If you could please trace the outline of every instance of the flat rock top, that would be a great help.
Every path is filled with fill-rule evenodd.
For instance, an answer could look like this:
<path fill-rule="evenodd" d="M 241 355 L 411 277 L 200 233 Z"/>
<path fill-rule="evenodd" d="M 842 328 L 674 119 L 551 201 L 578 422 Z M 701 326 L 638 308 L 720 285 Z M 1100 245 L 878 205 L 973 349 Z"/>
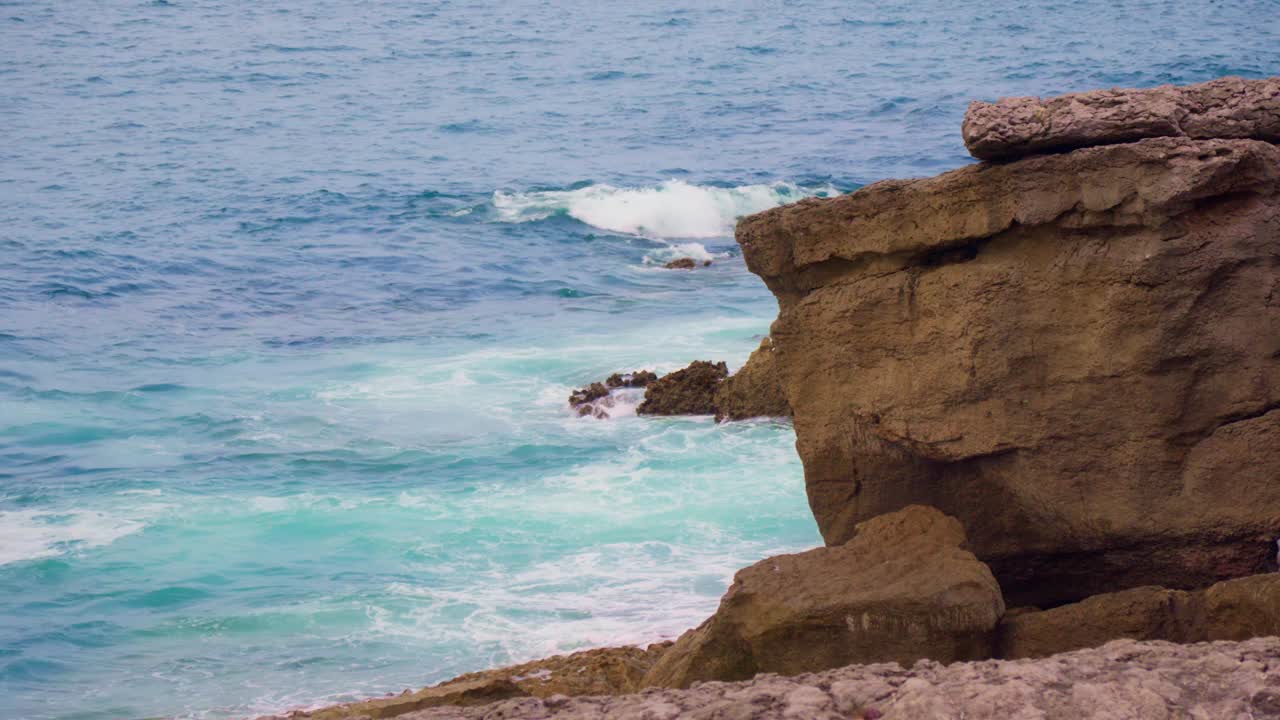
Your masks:
<path fill-rule="evenodd" d="M 895 664 L 856 666 L 790 678 L 765 674 L 741 683 L 703 683 L 687 690 L 652 690 L 620 697 L 526 698 L 472 708 L 437 708 L 402 716 L 406 720 L 446 720 L 515 718 L 581 720 L 600 718 L 666 720 L 677 718 L 731 718 L 749 720 L 796 718 L 815 720 L 877 716 L 873 709 L 887 720 L 931 718 L 1089 718 L 1096 720 L 1183 718 L 1280 718 L 1280 638 L 1260 638 L 1242 642 L 1223 642 L 1182 645 L 1160 642 L 1115 641 L 1100 648 L 1077 651 L 1038 660 L 957 663 L 947 666 L 925 660 L 906 670 Z"/>
<path fill-rule="evenodd" d="M 1228 77 L 1186 87 L 1169 85 L 1146 89 L 1109 89 L 1070 94 L 1048 99 L 1035 97 L 1003 98 L 994 103 L 974 102 L 969 106 L 962 128 L 965 144 L 975 158 L 986 160 L 1006 160 L 1039 153 L 1063 151 L 1095 145 L 1112 144 L 1156 137 L 1251 139 L 1280 142 L 1280 77 L 1256 80 Z"/>

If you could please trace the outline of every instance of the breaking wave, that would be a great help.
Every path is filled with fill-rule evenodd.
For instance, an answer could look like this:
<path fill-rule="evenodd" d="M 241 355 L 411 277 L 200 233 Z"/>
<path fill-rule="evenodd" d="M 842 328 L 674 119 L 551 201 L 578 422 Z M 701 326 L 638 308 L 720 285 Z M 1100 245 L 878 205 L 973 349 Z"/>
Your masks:
<path fill-rule="evenodd" d="M 807 187 L 785 182 L 727 187 L 697 185 L 673 179 L 653 187 L 621 188 L 605 184 L 593 185 L 571 190 L 504 193 L 500 191 L 494 193 L 492 203 L 500 222 L 519 223 L 539 221 L 558 215 L 566 215 L 591 226 L 609 231 L 653 238 L 710 238 L 731 236 L 737 219 L 742 216 L 813 196 L 826 197 L 841 194 L 838 189 L 830 185 Z"/>

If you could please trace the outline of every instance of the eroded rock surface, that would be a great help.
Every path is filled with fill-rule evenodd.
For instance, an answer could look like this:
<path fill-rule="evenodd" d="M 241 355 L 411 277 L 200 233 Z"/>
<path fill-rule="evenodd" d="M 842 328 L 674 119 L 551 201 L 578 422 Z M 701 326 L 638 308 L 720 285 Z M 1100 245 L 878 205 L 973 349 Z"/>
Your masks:
<path fill-rule="evenodd" d="M 466 674 L 432 687 L 399 695 L 340 705 L 313 711 L 300 711 L 262 720 L 357 720 L 361 718 L 390 718 L 426 708 L 448 705 L 459 706 L 482 705 L 513 697 L 548 697 L 556 695 L 615 695 L 638 691 L 642 677 L 672 643 L 666 642 L 652 644 L 646 648 L 632 647 L 602 648 L 542 659 L 519 665 Z"/>
<path fill-rule="evenodd" d="M 716 411 L 715 404 L 715 393 L 720 384 L 728 375 L 727 365 L 723 362 L 695 361 L 687 367 L 664 376 L 649 384 L 646 389 L 644 402 L 637 408 L 637 414 L 658 415 L 714 415 Z"/>
<path fill-rule="evenodd" d="M 1275 568 L 1274 540 L 1280 532 L 1280 328 L 1280 147 L 1259 140 L 1156 138 L 992 165 L 978 164 L 925 180 L 880 182 L 843 197 L 807 200 L 742 219 L 737 230 L 746 261 L 777 295 L 781 309 L 772 331 L 780 377 L 792 410 L 810 503 L 828 545 L 847 542 L 859 522 L 913 503 L 930 504 L 964 523 L 972 550 L 991 565 L 1011 605 L 1051 606 L 1142 584 L 1190 589 Z"/>
<path fill-rule="evenodd" d="M 714 399 L 717 421 L 749 419 L 759 417 L 789 417 L 792 413 L 778 373 L 777 364 L 771 339 L 766 337 L 752 354 L 742 368 L 728 378 L 717 388 Z"/>
<path fill-rule="evenodd" d="M 748 682 L 702 684 L 687 690 L 652 690 L 625 696 L 509 700 L 480 708 L 438 708 L 405 716 L 405 720 L 496 720 L 500 719 L 615 720 L 846 720 L 881 716 L 886 720 L 916 720 L 1088 718 L 1092 720 L 1190 720 L 1194 718 L 1236 718 L 1271 719 L 1280 717 L 1280 638 L 1262 638 L 1239 643 L 1225 642 L 1191 645 L 1156 642 L 1116 641 L 1105 646 L 1037 660 L 972 662 L 946 665 L 924 661 L 907 670 L 895 664 L 856 666 L 796 677 L 761 675 Z"/>
<path fill-rule="evenodd" d="M 1098 90 L 1045 99 L 1034 97 L 1004 98 L 995 103 L 975 102 L 968 107 L 962 130 L 965 143 L 974 157 L 985 160 L 1004 160 L 1036 153 L 1068 150 L 1082 147 L 1133 141 L 1149 137 L 1226 138 L 1250 138 L 1280 143 L 1280 78 L 1253 80 L 1230 77 L 1190 86 L 1165 86 L 1140 90 L 1120 89 Z"/>
<path fill-rule="evenodd" d="M 1041 657 L 1080 648 L 1097 646 L 1114 639 L 1163 640 L 1186 643 L 1213 640 L 1240 640 L 1259 636 L 1280 635 L 1280 573 L 1269 573 L 1222 582 L 1200 591 L 1184 591 L 1155 587 L 1145 587 L 1094 596 L 1083 601 L 1045 611 L 1011 613 L 1001 622 L 998 656 L 1005 658 Z"/>
<path fill-rule="evenodd" d="M 990 657 L 996 624 L 1004 611 L 1000 590 L 987 567 L 963 548 L 965 533 L 957 521 L 927 507 L 915 506 L 862 523 L 851 541 L 843 545 L 769 558 L 738 572 L 715 615 L 683 636 L 662 656 L 642 681 L 647 686 L 686 687 L 699 680 L 745 680 L 760 672 L 795 674 L 856 663 L 895 661 L 909 664 L 923 657 L 947 662 Z"/>

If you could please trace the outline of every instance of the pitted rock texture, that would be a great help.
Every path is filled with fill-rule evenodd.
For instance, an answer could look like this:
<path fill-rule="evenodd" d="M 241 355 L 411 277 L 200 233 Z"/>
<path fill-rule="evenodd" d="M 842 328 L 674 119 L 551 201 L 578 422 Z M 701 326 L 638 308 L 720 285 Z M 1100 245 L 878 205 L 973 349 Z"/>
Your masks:
<path fill-rule="evenodd" d="M 741 219 L 737 233 L 747 264 L 779 297 L 780 313 L 772 328 L 775 356 L 794 420 L 810 504 L 828 545 L 841 545 L 865 519 L 918 502 L 960 519 L 976 556 L 990 564 L 1010 605 L 1054 606 L 1096 594 L 1149 584 L 1184 589 L 1275 569 L 1275 540 L 1280 534 L 1280 259 L 1280 148 L 1262 141 L 1156 138 L 992 165 L 974 165 L 925 180 L 879 182 L 846 196 L 804 201 Z"/>
<path fill-rule="evenodd" d="M 1075 649 L 1097 646 L 1114 639 L 1163 640 L 1186 643 L 1213 640 L 1241 640 L 1253 637 L 1280 635 L 1280 573 L 1269 573 L 1222 582 L 1200 591 L 1182 591 L 1156 587 L 1145 587 L 1094 596 L 1080 602 L 1040 612 L 1009 612 L 1000 624 L 997 656 L 1007 659 L 1046 656 Z"/>
<path fill-rule="evenodd" d="M 716 414 L 715 393 L 729 373 L 725 362 L 695 361 L 685 368 L 671 373 L 651 382 L 646 386 L 645 399 L 637 408 L 637 413 L 644 415 L 712 415 Z"/>
<path fill-rule="evenodd" d="M 779 377 L 771 339 L 766 336 L 742 368 L 727 378 L 716 390 L 714 401 L 717 421 L 740 420 L 761 417 L 790 417 L 791 410 Z"/>
<path fill-rule="evenodd" d="M 962 128 L 964 142 L 974 157 L 984 160 L 1005 160 L 1037 153 L 1064 151 L 1089 146 L 1128 142 L 1150 137 L 1223 138 L 1248 138 L 1280 143 L 1280 78 L 1253 80 L 1230 77 L 1183 87 L 1169 85 L 1140 90 L 1120 89 L 1098 90 L 1045 99 L 1033 97 L 1003 98 L 994 103 L 976 102 L 970 104 Z"/>
<path fill-rule="evenodd" d="M 991 657 L 996 624 L 1004 611 L 1000 590 L 987 567 L 962 548 L 965 534 L 958 522 L 931 508 L 915 506 L 862 523 L 850 543 L 769 558 L 738 572 L 714 616 L 684 635 L 660 658 L 642 681 L 645 686 L 686 687 L 699 680 L 746 680 L 760 672 L 795 674 L 855 663 L 894 661 L 908 664 L 924 657 L 945 662 Z"/>
<path fill-rule="evenodd" d="M 1225 642 L 1189 645 L 1154 642 L 1116 641 L 1105 646 L 1036 660 L 957 663 L 947 666 L 926 660 L 907 670 L 895 664 L 854 666 L 795 677 L 762 675 L 743 683 L 704 683 L 686 690 L 648 690 L 640 694 L 611 697 L 516 699 L 474 708 L 437 708 L 404 716 L 404 720 L 597 720 L 846 720 L 881 716 L 886 720 L 1077 720 L 1198 720 L 1209 718 L 1272 720 L 1280 717 L 1280 638 L 1262 638 L 1239 643 Z"/>

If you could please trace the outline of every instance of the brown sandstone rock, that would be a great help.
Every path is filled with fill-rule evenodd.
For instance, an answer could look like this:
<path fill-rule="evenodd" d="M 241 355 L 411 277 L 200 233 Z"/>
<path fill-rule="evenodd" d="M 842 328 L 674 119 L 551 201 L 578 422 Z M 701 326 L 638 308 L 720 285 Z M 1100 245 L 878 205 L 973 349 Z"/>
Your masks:
<path fill-rule="evenodd" d="M 728 375 L 727 365 L 723 362 L 694 361 L 687 368 L 666 375 L 646 386 L 645 399 L 637 409 L 637 414 L 660 415 L 710 415 L 716 412 L 714 401 L 716 389 Z"/>
<path fill-rule="evenodd" d="M 1083 601 L 1048 610 L 1007 614 L 1000 624 L 997 656 L 1006 659 L 1041 657 L 1076 649 L 1100 646 L 1114 639 L 1157 640 L 1179 641 L 1190 634 L 1190 629 L 1195 620 L 1196 608 L 1193 593 L 1156 587 L 1140 587 L 1119 592 L 1094 596 Z"/>
<path fill-rule="evenodd" d="M 670 642 L 652 644 L 646 648 L 632 647 L 602 648 L 542 659 L 519 665 L 467 674 L 429 688 L 396 696 L 340 705 L 313 711 L 295 712 L 281 717 L 290 720 L 356 720 L 363 717 L 390 718 L 430 707 L 480 705 L 515 697 L 547 698 L 558 695 L 615 695 L 638 691 L 641 679 L 659 657 L 671 646 Z"/>
<path fill-rule="evenodd" d="M 1091 597 L 1081 602 L 1039 612 L 1010 613 L 1001 621 L 997 656 L 1010 659 L 1045 656 L 1081 648 L 1099 646 L 1114 639 L 1163 640 L 1186 643 L 1214 640 L 1241 640 L 1261 636 L 1280 635 L 1280 573 L 1268 573 L 1218 583 L 1202 591 L 1188 592 L 1155 587 L 1145 587 Z"/>
<path fill-rule="evenodd" d="M 854 538 L 844 545 L 766 559 L 737 573 L 717 612 L 699 627 L 684 634 L 644 677 L 645 686 L 686 687 L 699 680 L 744 680 L 762 672 L 795 674 L 855 663 L 894 661 L 906 664 L 925 657 L 945 662 L 990 657 L 994 628 L 1004 609 L 999 587 L 987 568 L 964 549 L 964 531 L 956 520 L 927 507 L 915 506 L 859 524 Z"/>
<path fill-rule="evenodd" d="M 1280 535 L 1280 184 L 1280 148 L 1261 141 L 1158 138 L 960 169 L 926 180 L 880 182 L 843 197 L 807 200 L 742 219 L 737 232 L 748 265 L 778 296 L 781 311 L 773 327 L 776 361 L 792 410 L 810 503 L 828 545 L 846 543 L 860 521 L 915 503 L 932 505 L 964 523 L 972 550 L 991 565 L 1011 604 L 1054 605 L 1142 584 L 1186 589 L 1275 568 L 1273 540 Z"/>
<path fill-rule="evenodd" d="M 443 706 L 468 706 L 483 705 L 527 694 L 507 679 L 485 678 L 462 681 L 455 681 L 413 692 L 407 691 L 400 695 L 310 711 L 295 712 L 279 717 L 285 720 L 360 720 L 364 718 L 380 719 L 396 717 L 428 708 Z"/>
<path fill-rule="evenodd" d="M 1004 98 L 995 103 L 975 102 L 969 106 L 962 128 L 964 142 L 974 157 L 985 160 L 1010 159 L 1036 153 L 1061 151 L 1090 146 L 1126 142 L 1153 137 L 1224 138 L 1250 138 L 1280 143 L 1280 78 L 1252 80 L 1231 77 L 1184 87 L 1167 86 L 1138 90 L 1123 89 L 1100 90 L 1066 95 L 1046 100 L 1034 97 Z"/>
<path fill-rule="evenodd" d="M 739 371 L 728 377 L 717 389 L 714 400 L 717 421 L 746 419 L 758 417 L 787 417 L 791 415 L 791 410 L 779 377 L 771 339 L 766 337 Z"/>

